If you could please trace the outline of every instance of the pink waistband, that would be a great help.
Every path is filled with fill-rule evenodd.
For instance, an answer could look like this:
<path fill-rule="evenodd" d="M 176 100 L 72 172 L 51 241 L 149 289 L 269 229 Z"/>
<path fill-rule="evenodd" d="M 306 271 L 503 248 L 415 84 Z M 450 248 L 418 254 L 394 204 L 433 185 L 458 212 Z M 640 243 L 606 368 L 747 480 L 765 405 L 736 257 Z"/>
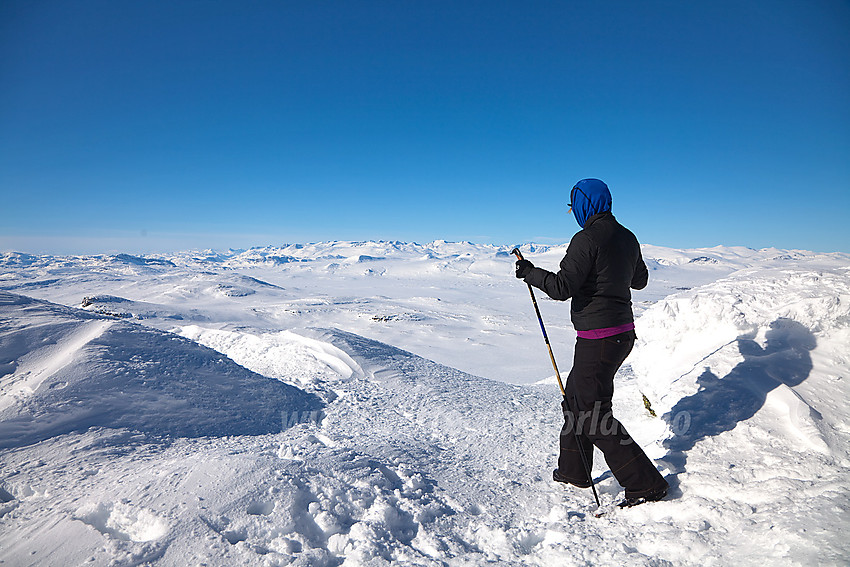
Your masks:
<path fill-rule="evenodd" d="M 633 322 L 618 326 L 606 328 L 581 331 L 577 331 L 577 335 L 579 338 L 590 339 L 600 339 L 609 337 L 635 329 L 635 325 Z"/>

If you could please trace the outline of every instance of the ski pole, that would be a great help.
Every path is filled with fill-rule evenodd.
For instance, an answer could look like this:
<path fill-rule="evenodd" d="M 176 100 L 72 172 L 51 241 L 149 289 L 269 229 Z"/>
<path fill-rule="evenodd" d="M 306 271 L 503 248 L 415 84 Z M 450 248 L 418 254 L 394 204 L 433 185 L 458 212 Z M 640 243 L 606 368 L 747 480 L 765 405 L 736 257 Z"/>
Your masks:
<path fill-rule="evenodd" d="M 569 406 L 565 391 L 546 330 L 539 309 L 531 284 L 527 283 L 528 288 L 547 348 L 560 390 L 568 406 Z M 602 506 L 601 505 L 592 476 L 590 466 L 584 451 L 578 431 L 578 417 L 577 412 L 573 412 L 576 418 L 573 430 L 575 437 L 578 449 L 587 477 L 590 482 L 592 491 L 598 508 Z M 511 253 L 515 255 L 518 260 L 522 260 L 523 256 L 518 248 L 514 248 Z"/>
<path fill-rule="evenodd" d="M 550 343 L 539 309 L 531 284 L 527 284 L 528 288 L 533 304 L 540 326 L 556 376 L 560 390 L 563 396 L 566 397 L 565 389 L 563 385 Z M 518 260 L 523 260 L 520 250 L 518 248 L 514 248 L 511 253 L 515 255 Z"/>

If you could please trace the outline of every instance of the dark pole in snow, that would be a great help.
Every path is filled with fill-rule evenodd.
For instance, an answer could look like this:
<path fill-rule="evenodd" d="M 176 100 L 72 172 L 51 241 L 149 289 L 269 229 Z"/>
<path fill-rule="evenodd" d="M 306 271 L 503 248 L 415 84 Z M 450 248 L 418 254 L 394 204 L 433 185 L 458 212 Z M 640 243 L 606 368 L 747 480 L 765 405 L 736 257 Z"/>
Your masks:
<path fill-rule="evenodd" d="M 560 390 L 563 396 L 566 397 L 565 391 L 553 353 L 550 343 L 539 309 L 531 284 L 527 284 L 532 301 L 548 351 L 552 365 L 555 371 Z M 511 253 L 515 255 L 519 261 L 523 259 L 519 248 L 514 248 Z"/>
<path fill-rule="evenodd" d="M 556 376 L 560 390 L 565 400 L 567 399 L 565 391 L 549 340 L 531 284 L 527 284 L 528 288 L 540 326 Z M 576 440 L 579 452 L 589 481 L 590 481 L 592 490 L 597 506 L 601 506 L 597 493 L 588 461 L 586 456 L 582 448 L 582 444 L 577 430 L 578 418 L 577 413 L 573 430 Z M 511 253 L 515 255 L 518 260 L 522 260 L 523 256 L 518 248 L 514 248 Z M 570 401 L 567 401 L 568 406 Z"/>

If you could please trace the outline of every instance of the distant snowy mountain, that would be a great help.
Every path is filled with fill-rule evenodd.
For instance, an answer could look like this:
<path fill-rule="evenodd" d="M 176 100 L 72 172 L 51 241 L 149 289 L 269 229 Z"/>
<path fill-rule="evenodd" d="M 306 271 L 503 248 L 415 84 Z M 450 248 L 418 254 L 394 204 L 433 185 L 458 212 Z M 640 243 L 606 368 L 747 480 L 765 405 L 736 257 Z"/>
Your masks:
<path fill-rule="evenodd" d="M 667 500 L 594 518 L 591 495 L 550 482 L 561 420 L 557 387 L 526 288 L 514 278 L 510 247 L 439 241 L 425 244 L 394 242 L 332 242 L 226 251 L 194 251 L 164 255 L 56 257 L 16 253 L 0 254 L 0 553 L 5 564 L 205 565 L 741 565 L 840 565 L 850 553 L 844 533 L 850 525 L 850 412 L 844 402 L 850 393 L 850 255 L 724 247 L 688 250 L 643 246 L 651 280 L 647 289 L 634 294 L 639 343 L 616 379 L 615 411 L 673 486 Z M 569 323 L 569 305 L 537 296 L 560 367 L 567 374 L 575 335 Z M 555 271 L 567 246 L 523 245 L 523 254 L 536 264 Z M 615 502 L 623 492 L 598 454 L 593 470 L 604 505 Z"/>

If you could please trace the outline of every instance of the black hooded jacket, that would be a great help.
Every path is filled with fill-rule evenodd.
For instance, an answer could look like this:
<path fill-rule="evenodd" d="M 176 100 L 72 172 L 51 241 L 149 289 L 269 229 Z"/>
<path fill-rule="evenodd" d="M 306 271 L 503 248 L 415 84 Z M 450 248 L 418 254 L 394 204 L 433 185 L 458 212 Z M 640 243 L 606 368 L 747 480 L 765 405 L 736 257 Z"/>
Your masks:
<path fill-rule="evenodd" d="M 630 289 L 643 289 L 648 283 L 648 272 L 640 251 L 640 245 L 632 232 L 618 223 L 611 212 L 603 212 L 590 217 L 582 230 L 574 235 L 560 264 L 560 269 L 557 274 L 535 266 L 525 277 L 524 281 L 540 289 L 553 299 L 562 300 L 572 298 L 571 317 L 575 330 L 582 331 L 614 327 L 634 322 Z"/>

